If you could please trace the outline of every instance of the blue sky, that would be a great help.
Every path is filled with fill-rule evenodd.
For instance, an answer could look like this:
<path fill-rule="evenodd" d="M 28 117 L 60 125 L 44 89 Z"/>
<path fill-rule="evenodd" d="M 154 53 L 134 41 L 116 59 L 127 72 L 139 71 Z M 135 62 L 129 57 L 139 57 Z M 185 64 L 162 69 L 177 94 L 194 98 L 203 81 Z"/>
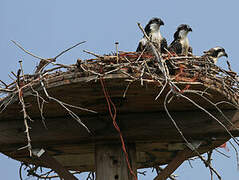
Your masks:
<path fill-rule="evenodd" d="M 158 17 L 162 18 L 165 24 L 161 29 L 162 34 L 170 43 L 176 28 L 179 24 L 186 23 L 192 27 L 193 32 L 189 34 L 190 43 L 194 50 L 194 54 L 199 55 L 205 50 L 219 45 L 225 48 L 229 56 L 229 60 L 234 71 L 238 72 L 237 58 L 238 50 L 238 34 L 239 30 L 238 13 L 239 1 L 202 0 L 198 1 L 183 0 L 161 1 L 157 0 L 140 1 L 133 0 L 129 1 L 123 0 L 119 1 L 107 0 L 95 1 L 91 0 L 87 1 L 80 1 L 74 0 L 64 1 L 54 0 L 48 1 L 44 0 L 38 1 L 23 0 L 19 1 L 7 0 L 1 0 L 0 5 L 0 58 L 1 62 L 0 71 L 0 79 L 6 82 L 10 82 L 8 75 L 11 71 L 16 71 L 18 68 L 18 60 L 23 60 L 23 65 L 26 73 L 30 73 L 34 70 L 37 60 L 25 54 L 11 43 L 10 40 L 15 40 L 23 45 L 24 47 L 38 55 L 48 58 L 53 57 L 63 50 L 80 41 L 86 40 L 88 42 L 83 45 L 74 49 L 57 60 L 62 63 L 73 63 L 79 58 L 84 59 L 90 57 L 81 51 L 85 49 L 101 54 L 108 53 L 115 50 L 114 42 L 119 41 L 119 50 L 130 51 L 134 51 L 142 35 L 135 22 L 139 22 L 144 26 L 151 17 Z M 221 174 L 224 179 L 238 179 L 239 173 L 236 166 L 235 155 L 231 147 L 229 153 L 232 159 L 228 159 L 216 153 L 214 157 L 215 166 Z M 179 175 L 179 179 L 210 179 L 209 172 L 200 161 L 194 161 L 192 170 L 186 161 L 175 173 Z M 1 179 L 10 180 L 19 179 L 18 174 L 19 163 L 1 155 L 0 159 Z M 222 67 L 226 67 L 225 59 L 222 58 L 218 65 Z M 150 174 L 146 177 L 139 177 L 145 180 L 152 179 L 153 174 Z"/>

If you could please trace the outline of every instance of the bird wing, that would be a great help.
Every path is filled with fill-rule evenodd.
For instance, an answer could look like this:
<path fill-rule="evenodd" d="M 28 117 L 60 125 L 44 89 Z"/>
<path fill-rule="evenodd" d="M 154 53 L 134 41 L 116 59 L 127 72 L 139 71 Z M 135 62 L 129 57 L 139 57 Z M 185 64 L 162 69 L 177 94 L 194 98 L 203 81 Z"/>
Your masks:
<path fill-rule="evenodd" d="M 167 41 L 164 37 L 161 42 L 161 53 L 165 53 L 168 52 L 164 49 L 168 49 Z"/>
<path fill-rule="evenodd" d="M 142 52 L 144 49 L 147 43 L 147 39 L 145 38 L 146 37 L 142 38 L 139 42 L 138 46 L 136 50 L 136 52 Z"/>
<path fill-rule="evenodd" d="M 191 46 L 189 46 L 188 52 L 192 54 L 193 52 L 193 50 Z"/>
<path fill-rule="evenodd" d="M 136 52 L 140 52 L 143 51 L 143 46 L 141 42 L 140 41 L 136 50 Z"/>
<path fill-rule="evenodd" d="M 175 40 L 170 44 L 169 49 L 170 52 L 175 52 L 177 54 L 181 54 L 182 52 L 182 45 L 179 40 Z"/>

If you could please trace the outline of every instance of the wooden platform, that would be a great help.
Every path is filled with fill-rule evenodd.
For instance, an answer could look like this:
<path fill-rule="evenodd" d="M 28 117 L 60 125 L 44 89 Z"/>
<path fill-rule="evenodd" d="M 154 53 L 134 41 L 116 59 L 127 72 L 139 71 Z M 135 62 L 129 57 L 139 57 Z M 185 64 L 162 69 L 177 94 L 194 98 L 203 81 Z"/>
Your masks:
<path fill-rule="evenodd" d="M 31 89 L 24 90 L 24 100 L 28 107 L 27 110 L 34 122 L 30 123 L 31 129 L 30 133 L 33 147 L 46 149 L 59 161 L 66 167 L 72 170 L 89 171 L 95 169 L 94 162 L 94 148 L 96 144 L 108 142 L 111 143 L 120 143 L 119 136 L 112 123 L 112 120 L 109 115 L 105 97 L 99 80 L 95 80 L 95 76 L 83 77 L 78 73 L 73 72 L 50 78 L 45 81 L 49 95 L 62 101 L 73 105 L 82 107 L 99 112 L 97 114 L 71 108 L 81 119 L 91 132 L 90 134 L 57 103 L 46 99 L 38 82 L 33 87 L 49 102 L 44 105 L 44 116 L 47 129 L 43 125 L 37 102 L 36 97 L 31 95 Z M 128 84 L 127 76 L 120 74 L 112 74 L 104 77 L 108 91 L 112 100 L 115 104 L 117 108 L 117 121 L 125 139 L 126 143 L 136 143 L 137 159 L 137 168 L 151 167 L 155 165 L 168 163 L 176 154 L 178 150 L 182 150 L 185 146 L 183 140 L 166 113 L 163 104 L 165 96 L 169 89 L 168 86 L 158 100 L 154 100 L 162 87 L 154 82 L 144 82 L 143 87 L 139 81 L 131 83 L 124 99 L 123 94 Z M 222 126 L 207 114 L 196 107 L 185 99 L 177 97 L 173 97 L 167 106 L 169 111 L 186 137 L 191 142 L 201 142 L 202 144 L 199 149 L 201 153 L 205 152 L 222 144 L 227 141 L 230 137 Z M 17 95 L 4 112 L 0 114 L 0 151 L 8 156 L 20 161 L 48 166 L 31 157 L 30 158 L 28 150 L 16 150 L 27 144 L 21 106 L 17 101 Z M 191 84 L 190 90 L 198 90 L 203 91 L 207 89 L 208 97 L 212 102 L 227 101 L 235 104 L 239 103 L 237 97 L 225 91 L 220 83 L 211 83 L 209 79 L 202 79 Z M 239 136 L 238 131 L 227 122 L 215 107 L 195 93 L 186 95 L 218 118 L 235 136 Z M 239 112 L 234 106 L 227 104 L 218 105 L 231 121 L 239 128 Z M 178 86 L 182 88 L 186 86 L 184 82 L 177 82 Z M 7 102 L 10 96 L 1 101 Z"/>

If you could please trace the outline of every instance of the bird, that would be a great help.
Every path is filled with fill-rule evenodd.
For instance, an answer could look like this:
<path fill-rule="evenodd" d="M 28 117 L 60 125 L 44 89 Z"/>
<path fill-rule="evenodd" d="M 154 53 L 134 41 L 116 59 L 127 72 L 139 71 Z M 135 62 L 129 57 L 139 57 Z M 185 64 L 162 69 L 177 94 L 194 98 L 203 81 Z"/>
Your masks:
<path fill-rule="evenodd" d="M 221 46 L 217 46 L 213 48 L 212 48 L 207 51 L 204 51 L 204 55 L 202 56 L 207 57 L 208 57 L 211 62 L 215 64 L 217 63 L 218 59 L 219 58 L 223 56 L 227 57 L 228 59 L 228 56 L 224 48 L 220 47 Z"/>
<path fill-rule="evenodd" d="M 170 45 L 168 49 L 170 52 L 174 52 L 174 53 L 183 55 L 187 56 L 190 53 L 192 53 L 192 49 L 189 45 L 189 41 L 187 36 L 189 32 L 192 32 L 192 28 L 188 25 L 186 24 L 183 24 L 179 25 L 175 33 L 174 34 L 174 39 L 172 43 Z"/>
<path fill-rule="evenodd" d="M 147 35 L 153 43 L 157 49 L 158 49 L 160 53 L 166 53 L 167 46 L 167 42 L 165 38 L 161 35 L 160 30 L 160 26 L 163 26 L 164 24 L 165 23 L 161 20 L 163 19 L 157 18 L 156 17 L 151 19 L 150 20 L 147 25 L 146 25 L 144 29 Z M 138 48 L 137 46 L 136 52 L 141 52 L 145 49 L 146 52 L 151 52 L 152 50 L 148 43 L 148 41 L 146 37 L 145 36 L 139 41 Z"/>

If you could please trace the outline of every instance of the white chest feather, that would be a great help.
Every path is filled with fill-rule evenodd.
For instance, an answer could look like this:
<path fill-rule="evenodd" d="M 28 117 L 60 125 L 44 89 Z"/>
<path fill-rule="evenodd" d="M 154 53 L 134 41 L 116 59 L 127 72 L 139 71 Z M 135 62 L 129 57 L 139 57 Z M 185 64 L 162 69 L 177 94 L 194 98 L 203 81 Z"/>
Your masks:
<path fill-rule="evenodd" d="M 182 45 L 182 54 L 187 55 L 188 55 L 189 43 L 189 41 L 187 37 L 185 37 L 181 39 L 180 42 Z"/>
<path fill-rule="evenodd" d="M 153 32 L 151 35 L 151 40 L 154 42 L 158 42 L 156 41 L 160 42 L 162 39 L 162 37 L 160 31 L 155 31 L 157 32 Z"/>
<path fill-rule="evenodd" d="M 218 57 L 211 57 L 211 58 L 215 65 L 217 63 L 218 59 Z"/>

